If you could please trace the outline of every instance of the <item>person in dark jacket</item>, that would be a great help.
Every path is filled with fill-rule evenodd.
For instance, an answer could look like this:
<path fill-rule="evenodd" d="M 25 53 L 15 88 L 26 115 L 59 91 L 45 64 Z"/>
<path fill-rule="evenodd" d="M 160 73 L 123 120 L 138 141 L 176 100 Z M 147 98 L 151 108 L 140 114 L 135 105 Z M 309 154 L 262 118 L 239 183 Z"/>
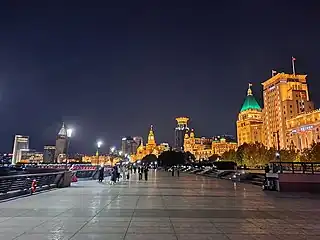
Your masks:
<path fill-rule="evenodd" d="M 147 165 L 144 169 L 144 173 L 145 181 L 149 180 L 148 179 L 148 170 L 149 172 Z"/>
<path fill-rule="evenodd" d="M 99 177 L 98 178 L 99 182 L 102 182 L 104 178 L 104 168 L 102 165 L 99 170 Z"/>
<path fill-rule="evenodd" d="M 117 169 L 115 168 L 112 169 L 111 178 L 111 183 L 114 184 L 116 183 L 117 179 Z"/>
<path fill-rule="evenodd" d="M 142 180 L 143 168 L 141 166 L 138 168 L 139 180 Z"/>

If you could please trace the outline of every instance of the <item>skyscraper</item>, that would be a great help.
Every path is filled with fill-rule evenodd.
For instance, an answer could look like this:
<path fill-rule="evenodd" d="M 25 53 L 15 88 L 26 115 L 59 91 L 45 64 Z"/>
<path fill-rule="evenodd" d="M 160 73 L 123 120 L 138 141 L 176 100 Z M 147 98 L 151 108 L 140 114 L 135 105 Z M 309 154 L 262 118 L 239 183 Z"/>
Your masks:
<path fill-rule="evenodd" d="M 138 147 L 139 146 L 142 144 L 143 144 L 143 138 L 140 136 L 137 136 L 133 137 L 133 138 L 136 143 Z"/>
<path fill-rule="evenodd" d="M 127 137 L 122 138 L 121 147 L 122 153 L 125 154 L 132 155 L 130 154 L 135 154 L 138 146 L 139 146 L 138 144 L 131 136 L 127 136 Z"/>
<path fill-rule="evenodd" d="M 250 83 L 248 88 L 247 95 L 238 116 L 237 125 L 237 131 L 238 147 L 244 143 L 253 143 L 258 142 L 262 143 L 263 131 L 263 127 L 262 110 L 260 106 L 254 97 L 251 89 L 251 85 Z"/>
<path fill-rule="evenodd" d="M 54 146 L 44 146 L 43 157 L 43 163 L 54 163 L 55 159 L 55 151 L 56 147 Z"/>
<path fill-rule="evenodd" d="M 29 136 L 15 135 L 13 150 L 12 163 L 13 164 L 15 164 L 21 160 L 21 150 L 24 149 L 29 149 Z"/>
<path fill-rule="evenodd" d="M 66 155 L 68 144 L 67 130 L 64 123 L 63 123 L 61 128 L 59 132 L 58 133 L 56 141 L 55 152 L 55 161 L 57 162 L 61 161 L 58 159 L 65 157 L 63 156 L 67 156 Z"/>
<path fill-rule="evenodd" d="M 286 148 L 290 145 L 289 138 L 286 137 L 286 121 L 299 115 L 313 110 L 314 106 L 309 97 L 308 88 L 306 79 L 307 75 L 279 73 L 262 83 L 263 87 L 263 95 L 264 107 L 263 111 L 264 127 L 264 134 L 265 144 L 267 147 Z"/>
<path fill-rule="evenodd" d="M 183 151 L 184 147 L 184 138 L 185 134 L 189 129 L 187 125 L 189 120 L 189 118 L 187 117 L 176 117 L 177 125 L 175 129 L 175 138 L 174 145 L 175 149 L 179 151 Z"/>

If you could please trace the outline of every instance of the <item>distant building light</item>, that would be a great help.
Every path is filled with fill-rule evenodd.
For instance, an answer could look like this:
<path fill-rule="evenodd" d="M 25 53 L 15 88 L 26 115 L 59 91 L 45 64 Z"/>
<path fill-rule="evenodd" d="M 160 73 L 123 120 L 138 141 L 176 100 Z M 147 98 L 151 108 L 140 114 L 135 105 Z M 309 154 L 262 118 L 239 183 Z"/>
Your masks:
<path fill-rule="evenodd" d="M 122 138 L 122 141 L 124 141 L 128 138 L 123 137 L 125 138 Z"/>

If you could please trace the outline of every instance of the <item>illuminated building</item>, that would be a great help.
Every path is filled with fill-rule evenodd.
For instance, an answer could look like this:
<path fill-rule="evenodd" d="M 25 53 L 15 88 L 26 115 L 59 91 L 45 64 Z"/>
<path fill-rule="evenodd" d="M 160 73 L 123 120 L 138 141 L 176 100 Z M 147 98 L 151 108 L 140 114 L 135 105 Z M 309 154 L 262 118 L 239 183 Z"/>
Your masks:
<path fill-rule="evenodd" d="M 121 158 L 116 156 L 112 156 L 98 155 L 100 156 L 95 155 L 93 156 L 83 156 L 82 158 L 82 162 L 85 163 L 91 163 L 93 165 L 100 165 L 102 164 L 106 166 L 108 165 L 112 166 L 121 160 Z"/>
<path fill-rule="evenodd" d="M 244 143 L 248 143 L 263 142 L 262 138 L 263 136 L 263 127 L 262 110 L 260 106 L 254 97 L 251 89 L 251 85 L 250 83 L 248 88 L 247 95 L 240 111 L 236 125 L 237 125 L 237 137 L 239 146 Z"/>
<path fill-rule="evenodd" d="M 216 139 L 212 141 L 212 148 L 213 154 L 216 154 L 220 156 L 225 152 L 229 151 L 230 150 L 236 150 L 237 148 L 237 143 L 235 142 L 227 142 L 226 138 L 219 138 L 221 139 Z"/>
<path fill-rule="evenodd" d="M 189 134 L 187 131 L 184 137 L 184 151 L 187 152 L 187 151 L 193 154 L 194 155 L 196 160 L 207 159 L 214 154 L 218 154 L 220 156 L 226 151 L 237 148 L 237 143 L 235 142 L 226 141 L 226 139 L 222 137 L 223 138 L 215 137 L 211 138 L 199 137 L 195 137 L 194 131 L 193 128 Z"/>
<path fill-rule="evenodd" d="M 320 143 L 320 109 L 305 113 L 299 115 L 294 118 L 287 120 L 287 136 L 288 142 L 287 148 L 293 148 L 300 151 L 306 148 L 310 148 L 313 143 Z"/>
<path fill-rule="evenodd" d="M 44 146 L 43 157 L 43 163 L 54 163 L 55 151 L 55 146 Z"/>
<path fill-rule="evenodd" d="M 137 146 L 138 146 L 142 145 L 140 144 L 143 143 L 143 138 L 140 136 L 136 136 L 132 138 L 134 139 L 133 140 L 136 142 Z"/>
<path fill-rule="evenodd" d="M 122 138 L 121 145 L 121 149 L 123 154 L 127 154 L 130 155 L 135 154 L 139 145 L 141 144 L 142 140 L 140 138 L 136 137 L 133 138 L 129 136 L 127 137 Z"/>
<path fill-rule="evenodd" d="M 195 156 L 196 160 L 204 159 L 208 159 L 208 157 L 212 156 L 213 152 L 212 151 L 212 138 L 199 137 L 195 137 L 194 130 L 192 129 L 190 133 L 186 132 L 184 138 L 184 151 L 187 152 L 187 151 L 191 153 Z"/>
<path fill-rule="evenodd" d="M 168 151 L 170 150 L 170 147 L 168 143 L 161 143 L 159 146 L 159 148 L 162 150 L 159 152 Z"/>
<path fill-rule="evenodd" d="M 185 149 L 183 149 L 184 145 L 184 137 L 185 133 L 189 130 L 188 126 L 187 126 L 189 119 L 188 117 L 178 117 L 177 119 L 176 117 L 177 125 L 175 129 L 175 137 L 174 146 L 176 150 L 181 151 Z"/>
<path fill-rule="evenodd" d="M 12 164 L 17 164 L 15 163 L 20 162 L 21 158 L 21 149 L 29 149 L 29 138 L 28 136 L 16 135 L 15 136 L 13 149 Z"/>
<path fill-rule="evenodd" d="M 35 150 L 31 149 L 20 149 L 20 155 L 21 157 L 19 162 L 22 163 L 39 163 L 43 162 L 43 153 L 41 152 L 36 152 Z"/>
<path fill-rule="evenodd" d="M 67 130 L 64 123 L 63 124 L 57 136 L 55 150 L 55 161 L 58 162 L 62 162 L 66 157 L 67 150 L 68 144 Z"/>
<path fill-rule="evenodd" d="M 290 143 L 287 137 L 286 121 L 299 115 L 314 110 L 314 106 L 309 97 L 308 88 L 306 79 L 307 75 L 287 74 L 283 73 L 279 73 L 262 83 L 263 87 L 263 95 L 264 107 L 263 111 L 264 127 L 264 144 L 268 147 L 274 147 L 282 149 L 289 147 Z"/>
<path fill-rule="evenodd" d="M 167 144 L 163 144 L 157 145 L 155 139 L 153 128 L 153 126 L 151 125 L 148 136 L 148 139 L 146 145 L 144 146 L 142 140 L 140 145 L 137 149 L 137 150 L 136 154 L 131 155 L 130 158 L 133 162 L 138 160 L 142 160 L 146 155 L 153 154 L 157 156 L 158 157 L 162 152 L 167 150 L 168 146 Z"/>

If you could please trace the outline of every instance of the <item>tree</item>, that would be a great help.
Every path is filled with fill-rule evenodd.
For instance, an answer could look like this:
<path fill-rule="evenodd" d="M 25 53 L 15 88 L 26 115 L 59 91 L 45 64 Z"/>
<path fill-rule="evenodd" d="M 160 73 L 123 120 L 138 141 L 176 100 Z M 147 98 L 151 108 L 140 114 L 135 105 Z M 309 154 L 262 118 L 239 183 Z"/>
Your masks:
<path fill-rule="evenodd" d="M 297 157 L 298 154 L 292 149 L 287 150 L 283 149 L 281 150 L 280 151 L 280 160 L 283 162 L 292 162 L 296 161 Z"/>
<path fill-rule="evenodd" d="M 159 155 L 158 159 L 159 161 L 159 165 L 164 166 L 169 166 L 180 165 L 185 164 L 185 157 L 184 153 L 180 152 L 172 151 L 165 151 Z"/>
<path fill-rule="evenodd" d="M 185 164 L 186 163 L 190 164 L 196 161 L 194 160 L 196 159 L 195 156 L 190 152 L 188 151 L 184 153 Z"/>
<path fill-rule="evenodd" d="M 244 165 L 253 167 L 265 165 L 266 164 L 273 160 L 275 156 L 275 153 L 273 149 L 268 149 L 261 143 L 255 142 L 257 143 L 251 143 L 249 144 L 245 143 L 238 148 L 235 155 L 235 159 L 237 164 L 240 165 Z"/>
<path fill-rule="evenodd" d="M 158 160 L 159 159 L 155 156 L 157 155 L 151 154 L 147 154 L 149 155 L 144 156 L 141 161 L 141 162 L 146 164 L 150 164 Z"/>
<path fill-rule="evenodd" d="M 310 149 L 304 149 L 301 154 L 301 161 L 304 162 L 319 162 L 320 160 L 320 143 L 313 143 Z"/>
<path fill-rule="evenodd" d="M 236 151 L 234 149 L 230 149 L 232 150 L 227 151 L 222 154 L 221 159 L 225 160 L 232 161 L 236 162 Z"/>
<path fill-rule="evenodd" d="M 236 153 L 235 158 L 235 162 L 239 165 L 244 165 L 243 161 L 244 161 L 245 148 L 246 149 L 248 148 L 248 144 L 247 143 L 243 143 L 245 144 L 240 145 L 237 150 Z"/>
<path fill-rule="evenodd" d="M 217 154 L 213 154 L 213 155 L 209 157 L 209 161 L 212 161 L 210 162 L 215 161 L 219 158 L 221 157 Z"/>

